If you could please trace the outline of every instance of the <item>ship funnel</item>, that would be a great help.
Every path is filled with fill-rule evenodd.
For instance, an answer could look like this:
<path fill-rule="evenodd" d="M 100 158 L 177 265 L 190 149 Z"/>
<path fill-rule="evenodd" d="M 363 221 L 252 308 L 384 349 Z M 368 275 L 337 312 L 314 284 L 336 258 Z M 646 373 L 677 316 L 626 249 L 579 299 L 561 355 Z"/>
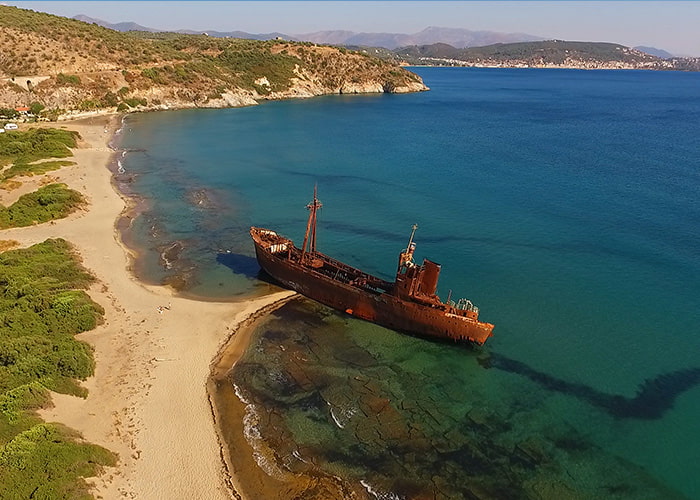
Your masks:
<path fill-rule="evenodd" d="M 419 290 L 426 295 L 436 295 L 438 281 L 441 268 L 440 264 L 435 263 L 427 259 L 424 259 L 423 266 L 423 272 L 421 273 Z"/>

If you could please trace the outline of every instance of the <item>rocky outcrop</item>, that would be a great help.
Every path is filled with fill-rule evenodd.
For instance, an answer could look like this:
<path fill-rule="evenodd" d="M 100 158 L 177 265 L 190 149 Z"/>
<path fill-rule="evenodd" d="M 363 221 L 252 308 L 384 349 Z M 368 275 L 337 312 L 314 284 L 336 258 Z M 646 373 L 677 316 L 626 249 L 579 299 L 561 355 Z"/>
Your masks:
<path fill-rule="evenodd" d="M 324 85 L 319 78 L 295 78 L 287 89 L 267 93 L 239 88 L 226 88 L 208 95 L 184 85 L 155 85 L 130 89 L 119 96 L 119 101 L 110 106 L 100 102 L 110 93 L 116 96 L 125 86 L 117 80 L 106 85 L 90 86 L 65 86 L 58 84 L 53 76 L 37 77 L 40 83 L 30 89 L 14 84 L 8 79 L 0 87 L 0 107 L 12 108 L 26 105 L 31 102 L 40 102 L 48 109 L 60 110 L 58 115 L 63 117 L 81 112 L 116 112 L 120 103 L 131 103 L 121 106 L 120 112 L 196 108 L 224 108 L 257 105 L 260 101 L 310 97 L 337 94 L 398 93 L 418 92 L 429 90 L 420 79 L 398 83 L 374 79 L 358 82 L 345 81 L 335 86 Z M 259 86 L 265 89 L 264 77 L 261 77 Z M 95 73 L 89 74 L 95 79 Z M 103 78 L 109 82 L 110 78 Z"/>

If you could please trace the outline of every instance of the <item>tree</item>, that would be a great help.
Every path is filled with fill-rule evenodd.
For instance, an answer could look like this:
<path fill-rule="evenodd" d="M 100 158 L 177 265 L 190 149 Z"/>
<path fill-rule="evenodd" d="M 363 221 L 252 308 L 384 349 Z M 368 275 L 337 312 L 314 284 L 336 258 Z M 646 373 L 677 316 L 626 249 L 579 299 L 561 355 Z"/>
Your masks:
<path fill-rule="evenodd" d="M 41 112 L 45 109 L 44 105 L 36 101 L 31 103 L 29 107 L 30 109 L 30 113 L 36 116 L 39 116 Z"/>
<path fill-rule="evenodd" d="M 0 108 L 0 118 L 10 119 L 14 119 L 18 117 L 19 113 L 14 109 L 10 108 Z"/>

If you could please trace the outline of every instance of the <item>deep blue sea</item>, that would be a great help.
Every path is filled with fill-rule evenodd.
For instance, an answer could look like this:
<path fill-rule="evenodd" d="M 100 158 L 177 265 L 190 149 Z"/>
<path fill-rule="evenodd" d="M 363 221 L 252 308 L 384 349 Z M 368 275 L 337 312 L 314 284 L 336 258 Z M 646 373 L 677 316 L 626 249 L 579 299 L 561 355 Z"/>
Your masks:
<path fill-rule="evenodd" d="M 124 190 L 146 200 L 128 241 L 143 251 L 135 269 L 144 280 L 173 283 L 192 296 L 223 299 L 266 293 L 273 288 L 260 279 L 247 229 L 252 225 L 268 227 L 301 242 L 315 183 L 323 206 L 319 220 L 318 250 L 389 280 L 416 222 L 417 255 L 442 263 L 439 296 L 467 297 L 480 307 L 481 319 L 495 324 L 494 337 L 480 350 L 412 338 L 333 313 L 308 302 L 291 302 L 263 323 L 233 377 L 252 413 L 274 409 L 278 419 L 265 425 L 251 417 L 249 433 L 277 448 L 275 470 L 325 474 L 355 484 L 376 498 L 650 498 L 700 498 L 700 146 L 700 73 L 519 69 L 413 68 L 432 90 L 416 94 L 335 96 L 267 103 L 243 109 L 171 111 L 128 116 L 119 145 L 125 151 L 116 180 Z"/>

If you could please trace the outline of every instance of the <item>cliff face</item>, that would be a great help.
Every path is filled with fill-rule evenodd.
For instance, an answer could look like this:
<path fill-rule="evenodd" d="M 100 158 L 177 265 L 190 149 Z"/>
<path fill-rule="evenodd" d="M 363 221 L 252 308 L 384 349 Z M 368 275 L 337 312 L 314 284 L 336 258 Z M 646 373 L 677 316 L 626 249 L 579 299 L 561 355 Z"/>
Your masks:
<path fill-rule="evenodd" d="M 336 94 L 377 92 L 411 92 L 427 90 L 420 77 L 393 64 L 353 51 L 308 43 L 213 38 L 202 35 L 157 34 L 137 32 L 121 33 L 75 20 L 0 5 L 0 108 L 24 106 L 37 102 L 58 115 L 70 112 L 245 106 L 264 100 Z"/>

